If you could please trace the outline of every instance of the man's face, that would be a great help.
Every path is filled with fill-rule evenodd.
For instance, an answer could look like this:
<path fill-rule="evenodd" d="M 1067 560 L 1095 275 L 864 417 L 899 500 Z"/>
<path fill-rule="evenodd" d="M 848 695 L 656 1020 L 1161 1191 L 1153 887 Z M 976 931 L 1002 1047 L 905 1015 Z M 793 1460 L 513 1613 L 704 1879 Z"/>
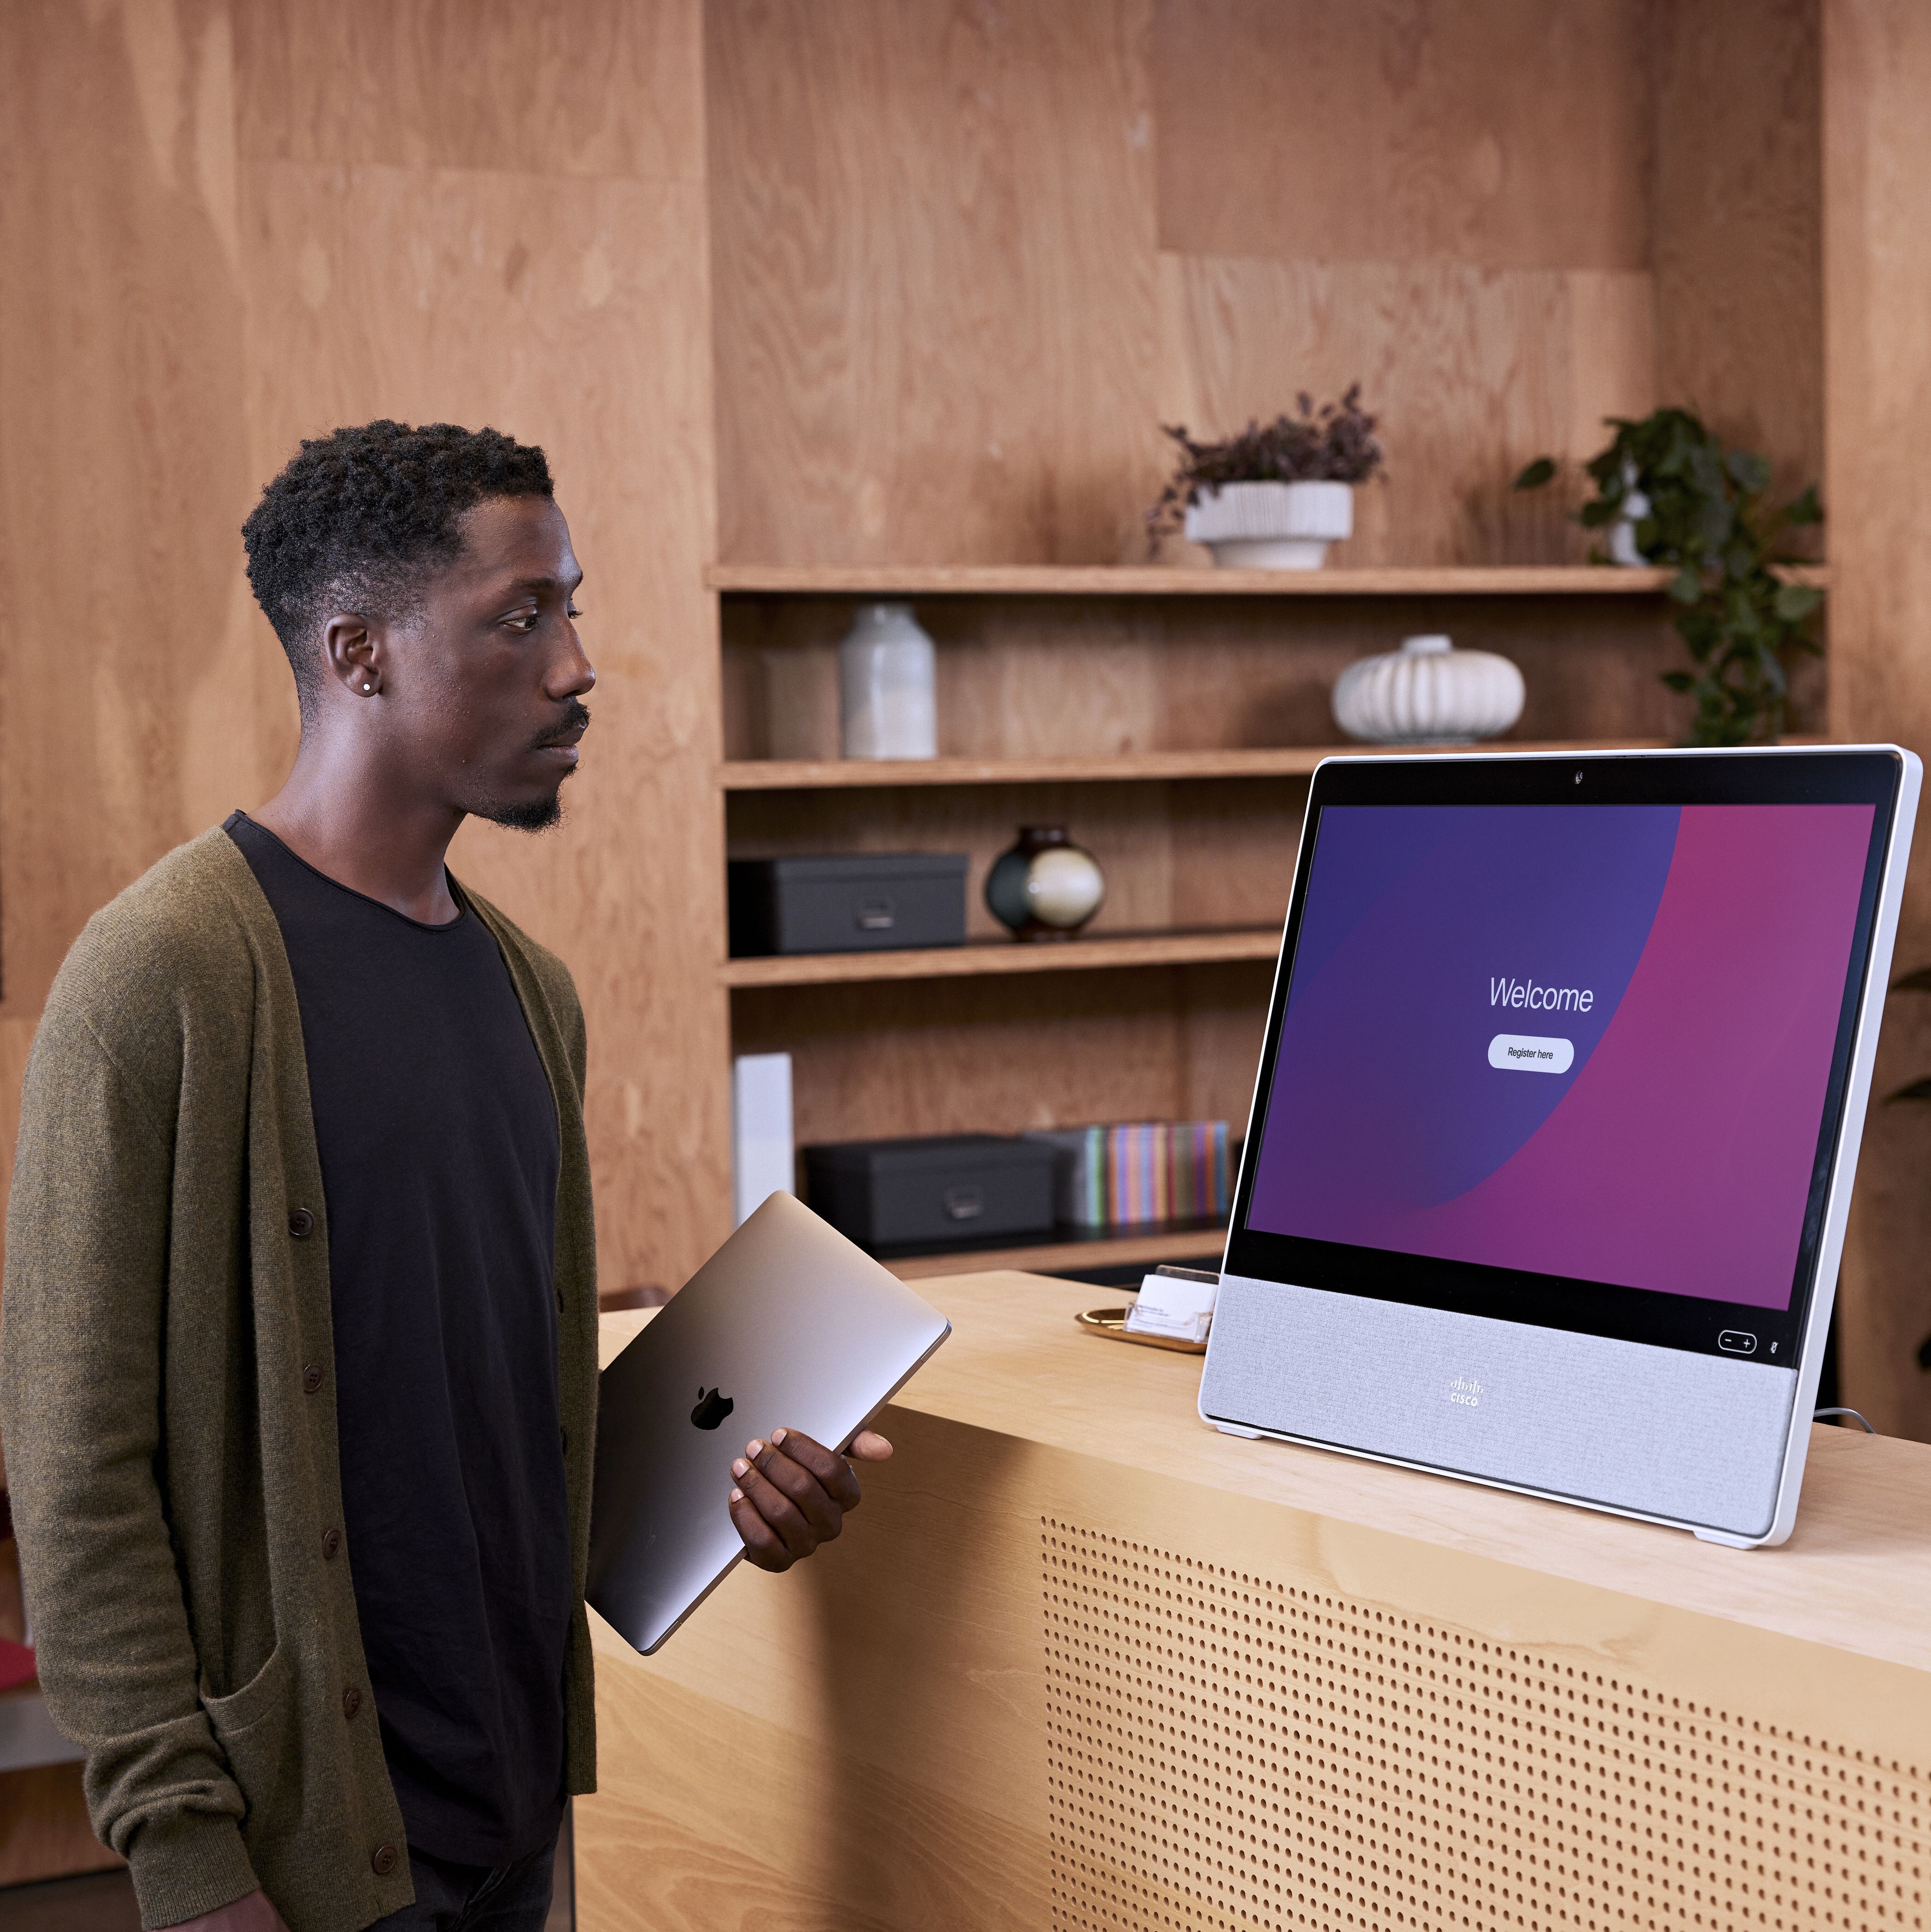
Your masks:
<path fill-rule="evenodd" d="M 596 679 L 575 633 L 574 594 L 582 580 L 564 516 L 551 499 L 523 496 L 489 499 L 464 514 L 463 554 L 425 583 L 418 611 L 389 630 L 382 682 L 387 731 L 406 746 L 409 766 L 439 802 L 497 823 L 534 831 L 555 823 L 559 815 L 559 789 L 577 764 L 577 745 L 590 716 L 580 701 Z"/>

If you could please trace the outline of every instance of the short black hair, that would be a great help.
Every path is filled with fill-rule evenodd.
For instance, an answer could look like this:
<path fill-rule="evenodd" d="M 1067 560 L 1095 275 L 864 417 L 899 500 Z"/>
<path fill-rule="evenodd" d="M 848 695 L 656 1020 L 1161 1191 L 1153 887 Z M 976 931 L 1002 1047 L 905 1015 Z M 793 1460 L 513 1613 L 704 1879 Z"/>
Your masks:
<path fill-rule="evenodd" d="M 459 519 L 481 502 L 502 496 L 553 496 L 553 483 L 544 452 L 489 428 L 473 430 L 445 422 L 414 427 L 384 418 L 304 441 L 298 454 L 268 485 L 242 527 L 250 584 L 289 657 L 305 712 L 320 675 L 314 634 L 325 604 L 393 616 L 409 608 L 422 566 L 452 562 L 463 548 Z"/>

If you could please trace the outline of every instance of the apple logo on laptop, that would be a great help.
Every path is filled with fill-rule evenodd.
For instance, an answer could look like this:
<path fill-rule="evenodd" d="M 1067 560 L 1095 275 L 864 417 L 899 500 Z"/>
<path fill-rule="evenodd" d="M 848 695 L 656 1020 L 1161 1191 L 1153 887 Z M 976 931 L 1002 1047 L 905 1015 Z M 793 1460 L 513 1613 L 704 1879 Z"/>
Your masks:
<path fill-rule="evenodd" d="M 735 1405 L 732 1398 L 721 1398 L 719 1390 L 714 1387 L 707 1394 L 700 1384 L 698 1401 L 690 1414 L 692 1423 L 700 1430 L 715 1430 L 733 1412 Z"/>

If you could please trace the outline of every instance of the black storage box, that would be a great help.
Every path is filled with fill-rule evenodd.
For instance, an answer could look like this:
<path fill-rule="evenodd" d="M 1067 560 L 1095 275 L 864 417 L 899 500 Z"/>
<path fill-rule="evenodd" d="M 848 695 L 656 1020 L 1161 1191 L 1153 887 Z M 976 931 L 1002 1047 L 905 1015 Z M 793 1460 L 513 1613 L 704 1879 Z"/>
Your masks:
<path fill-rule="evenodd" d="M 856 1243 L 874 1252 L 984 1241 L 990 1238 L 1049 1236 L 1055 1228 L 1055 1150 L 1051 1144 L 1012 1138 L 970 1135 L 844 1143 L 808 1147 L 802 1150 L 809 1202 L 814 1210 Z"/>
<path fill-rule="evenodd" d="M 727 867 L 730 951 L 736 957 L 956 946 L 965 942 L 966 854 L 913 853 L 733 860 Z"/>

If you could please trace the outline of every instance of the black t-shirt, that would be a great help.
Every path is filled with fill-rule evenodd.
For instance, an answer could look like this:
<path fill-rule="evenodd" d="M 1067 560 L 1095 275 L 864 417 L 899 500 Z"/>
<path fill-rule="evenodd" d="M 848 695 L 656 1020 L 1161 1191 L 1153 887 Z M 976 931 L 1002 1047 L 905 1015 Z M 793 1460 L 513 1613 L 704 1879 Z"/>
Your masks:
<path fill-rule="evenodd" d="M 554 1097 L 499 949 L 472 908 L 442 926 L 420 923 L 318 872 L 239 812 L 226 822 L 280 922 L 298 999 L 323 1185 L 329 1250 L 345 1542 L 385 1754 L 411 1843 L 447 1860 L 495 1866 L 525 1856 L 556 1828 L 563 1804 L 565 1658 L 572 1605 L 566 1487 L 559 1409 L 553 1250 L 559 1143 Z"/>

